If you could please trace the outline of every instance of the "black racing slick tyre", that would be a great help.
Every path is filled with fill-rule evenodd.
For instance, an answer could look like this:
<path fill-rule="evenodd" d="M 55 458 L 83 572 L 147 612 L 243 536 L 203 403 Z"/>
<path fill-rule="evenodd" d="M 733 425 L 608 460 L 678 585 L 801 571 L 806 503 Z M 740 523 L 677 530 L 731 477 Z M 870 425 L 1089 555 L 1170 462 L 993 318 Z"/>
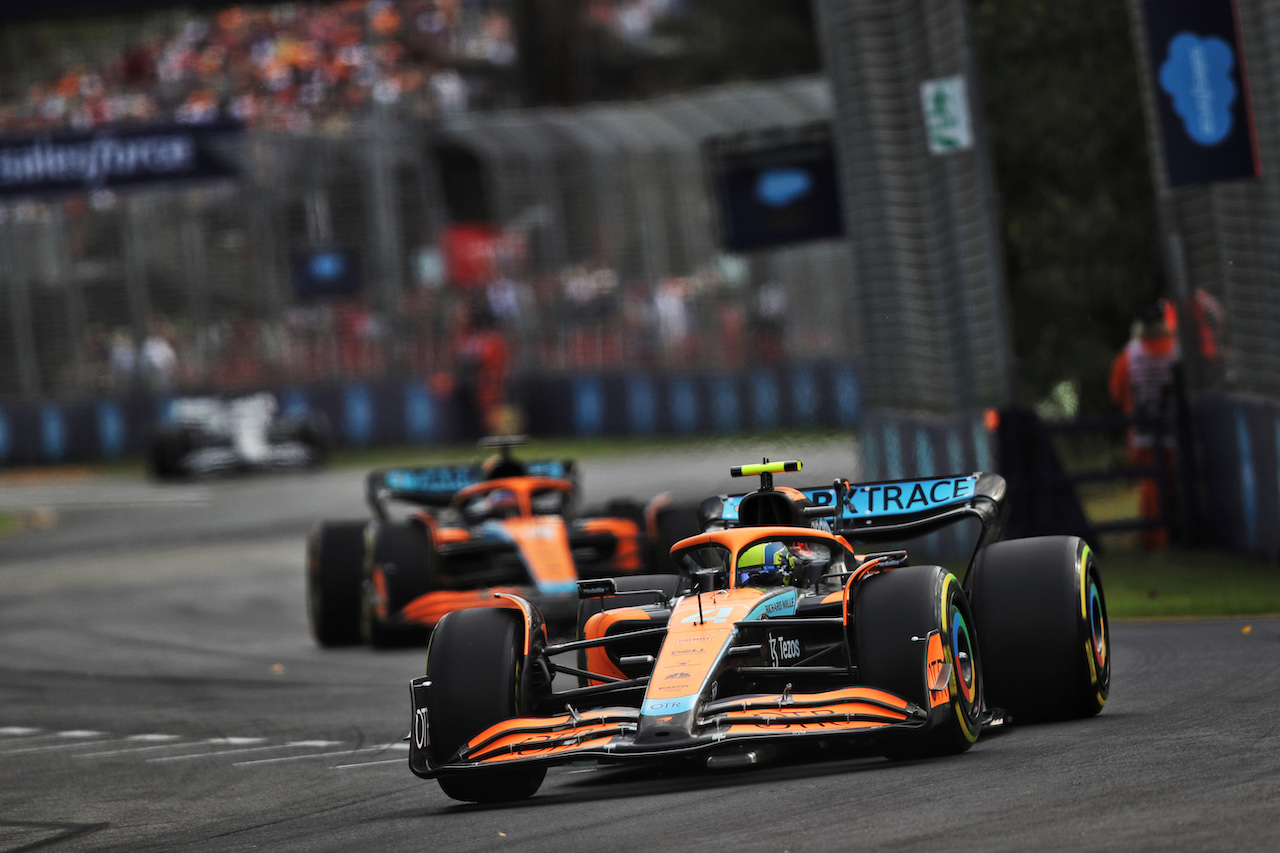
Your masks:
<path fill-rule="evenodd" d="M 195 441 L 188 429 L 170 427 L 161 429 L 152 437 L 148 457 L 149 472 L 155 480 L 170 480 L 181 479 L 185 473 L 182 464 L 183 459 L 194 449 Z"/>
<path fill-rule="evenodd" d="M 362 584 L 361 633 L 364 641 L 376 648 L 388 648 L 424 642 L 428 635 L 427 629 L 403 624 L 398 618 L 405 606 L 431 589 L 434 572 L 435 554 L 429 531 L 422 524 L 410 521 L 371 524 L 366 528 L 365 555 Z"/>
<path fill-rule="evenodd" d="M 307 540 L 306 569 L 306 592 L 309 621 L 313 636 L 321 646 L 332 647 L 356 644 L 361 641 L 361 583 L 364 558 L 364 531 L 367 521 L 323 522 L 312 530 Z"/>
<path fill-rule="evenodd" d="M 1088 717 L 1100 712 L 1108 697 L 1111 665 L 1109 622 L 1098 568 L 1092 549 L 1078 537 L 1056 536 L 1012 540 L 989 545 L 979 554 L 967 584 L 982 644 L 987 680 L 987 700 L 990 707 L 1003 709 L 1016 722 Z"/>
<path fill-rule="evenodd" d="M 855 600 L 855 645 L 860 679 L 865 685 L 886 690 L 912 702 L 927 712 L 929 718 L 921 729 L 890 732 L 879 740 L 880 749 L 889 759 L 898 760 L 959 753 L 968 750 L 979 736 L 983 706 L 983 669 L 968 600 L 954 574 L 935 566 L 911 566 L 892 570 L 869 578 L 859 586 Z"/>
<path fill-rule="evenodd" d="M 533 693 L 522 671 L 524 630 L 520 613 L 503 608 L 483 608 L 450 612 L 437 624 L 428 647 L 426 673 L 432 686 L 428 695 L 428 721 L 433 764 L 448 761 L 468 740 L 493 725 L 529 711 Z M 461 775 L 444 775 L 438 778 L 445 795 L 457 800 L 484 803 L 504 802 L 525 799 L 536 793 L 545 776 L 545 767 L 474 770 Z"/>

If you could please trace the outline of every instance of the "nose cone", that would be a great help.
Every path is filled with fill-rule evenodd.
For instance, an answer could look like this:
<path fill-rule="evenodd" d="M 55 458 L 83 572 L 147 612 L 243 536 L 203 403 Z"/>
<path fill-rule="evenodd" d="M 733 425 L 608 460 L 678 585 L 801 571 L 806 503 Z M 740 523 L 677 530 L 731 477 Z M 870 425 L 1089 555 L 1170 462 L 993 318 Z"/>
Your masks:
<path fill-rule="evenodd" d="M 634 741 L 635 745 L 656 748 L 678 747 L 693 739 L 692 727 L 693 713 L 688 712 L 667 717 L 641 717 L 638 731 Z"/>

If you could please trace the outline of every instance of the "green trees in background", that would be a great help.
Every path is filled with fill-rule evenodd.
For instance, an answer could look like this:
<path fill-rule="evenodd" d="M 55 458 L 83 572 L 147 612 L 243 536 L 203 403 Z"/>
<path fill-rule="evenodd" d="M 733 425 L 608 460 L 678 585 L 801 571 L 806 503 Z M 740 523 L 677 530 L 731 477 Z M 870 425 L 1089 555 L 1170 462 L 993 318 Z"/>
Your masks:
<path fill-rule="evenodd" d="M 1028 2 L 1024 0 L 972 0 L 971 17 L 982 77 L 983 105 L 989 126 L 997 179 L 1014 331 L 1018 400 L 1027 404 L 1040 400 L 1061 380 L 1077 381 L 1084 410 L 1106 410 L 1106 377 L 1110 361 L 1128 336 L 1129 325 L 1143 305 L 1158 297 L 1153 280 L 1160 265 L 1154 196 L 1131 27 L 1124 0 L 1094 0 L 1088 3 Z"/>

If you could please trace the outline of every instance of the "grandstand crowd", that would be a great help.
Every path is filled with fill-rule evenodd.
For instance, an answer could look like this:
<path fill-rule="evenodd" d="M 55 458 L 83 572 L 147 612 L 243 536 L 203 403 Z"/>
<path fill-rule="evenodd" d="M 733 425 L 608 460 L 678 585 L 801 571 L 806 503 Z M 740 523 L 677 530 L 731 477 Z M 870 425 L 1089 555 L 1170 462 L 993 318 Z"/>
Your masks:
<path fill-rule="evenodd" d="M 237 6 L 191 15 L 173 32 L 123 45 L 108 62 L 76 63 L 51 77 L 31 84 L 20 97 L 0 105 L 0 133 L 20 133 L 164 121 L 199 123 L 222 119 L 241 120 L 251 127 L 289 131 L 339 129 L 377 103 L 410 115 L 423 118 L 465 109 L 485 84 L 483 76 L 459 73 L 467 68 L 514 69 L 519 53 L 509 0 L 338 0 L 332 2 Z M 592 0 L 587 6 L 589 21 L 632 45 L 649 37 L 655 23 L 681 4 L 676 0 Z"/>
<path fill-rule="evenodd" d="M 455 67 L 463 60 L 510 67 L 517 55 L 507 4 L 447 0 L 339 0 L 335 3 L 234 6 L 189 18 L 175 33 L 124 46 L 111 61 L 97 65 L 77 64 L 54 78 L 32 84 L 21 100 L 0 106 L 0 131 L 21 132 L 173 120 L 184 124 L 234 118 L 252 127 L 290 131 L 339 127 L 375 103 L 395 105 L 413 115 L 426 116 L 467 107 L 467 87 Z"/>
<path fill-rule="evenodd" d="M 652 281 L 621 281 L 617 271 L 597 264 L 534 278 L 515 269 L 463 287 L 448 281 L 412 285 L 392 311 L 376 310 L 365 297 L 288 306 L 278 317 L 231 309 L 207 320 L 159 310 L 145 321 L 146 328 L 106 325 L 92 318 L 67 339 L 67 360 L 45 380 L 59 394 L 145 389 L 236 390 L 274 382 L 376 376 L 395 369 L 426 375 L 452 372 L 476 317 L 488 317 L 510 342 L 514 368 L 561 369 L 697 364 L 728 367 L 779 356 L 786 308 L 780 287 L 753 293 L 743 281 L 727 281 L 714 269 Z M 233 6 L 168 15 L 95 55 L 23 84 L 0 104 L 0 134 L 21 135 L 122 126 L 235 120 L 261 132 L 341 134 L 378 104 L 407 120 L 425 120 L 495 102 L 483 88 L 505 72 L 508 86 L 519 66 L 514 0 L 334 0 L 326 2 Z M 653 37 L 655 22 L 681 9 L 684 0 L 590 0 L 583 6 L 589 23 L 636 47 Z M 0 220 L 48 220 L 33 206 L 62 205 L 67 222 L 84 215 L 85 196 L 0 204 Z M 115 209 L 109 191 L 90 199 L 93 209 Z M 513 103 L 515 87 L 501 96 Z"/>

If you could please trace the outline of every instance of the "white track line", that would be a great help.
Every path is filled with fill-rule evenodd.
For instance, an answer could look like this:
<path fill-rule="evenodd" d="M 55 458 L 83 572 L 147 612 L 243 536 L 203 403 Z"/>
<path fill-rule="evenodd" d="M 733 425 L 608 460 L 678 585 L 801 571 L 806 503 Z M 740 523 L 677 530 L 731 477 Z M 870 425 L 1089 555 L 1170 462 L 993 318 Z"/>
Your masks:
<path fill-rule="evenodd" d="M 146 746 L 130 746 L 125 748 L 77 754 L 71 757 L 75 758 L 86 758 L 103 757 L 152 751 L 162 749 L 187 748 L 202 745 L 206 745 L 209 741 L 182 741 L 178 735 L 144 735 L 142 736 L 131 736 L 125 740 L 133 742 L 146 742 Z M 164 737 L 168 742 L 154 743 L 153 740 Z"/>
<path fill-rule="evenodd" d="M 340 742 L 308 740 L 310 741 L 299 741 L 223 750 L 177 756 L 171 756 L 146 759 L 150 763 L 163 763 L 234 754 L 291 748 L 320 748 L 339 745 Z"/>
<path fill-rule="evenodd" d="M 377 761 L 337 765 L 331 769 L 344 769 L 364 767 L 391 764 L 401 765 L 405 764 L 405 760 L 402 756 L 401 758 L 387 759 Z"/>
<path fill-rule="evenodd" d="M 220 749 L 177 756 L 170 756 L 146 759 L 150 763 L 159 763 L 179 761 L 266 750 L 287 748 L 296 744 L 292 743 L 281 743 L 277 744 L 263 743 L 265 739 L 258 738 L 254 739 L 241 739 L 245 741 L 256 741 L 258 745 L 241 747 L 229 749 Z M 229 742 L 221 745 L 233 746 Z"/>
<path fill-rule="evenodd" d="M 33 738 L 25 742 L 29 743 L 33 740 L 47 741 L 55 739 L 66 739 L 65 742 L 53 743 L 43 743 L 43 745 L 9 750 L 0 750 L 0 755 L 14 755 L 74 748 L 82 746 L 84 740 L 106 737 L 107 733 L 83 730 L 73 730 Z M 97 742 L 111 742 L 107 740 Z"/>
<path fill-rule="evenodd" d="M 321 757 L 328 757 L 340 755 L 351 755 L 362 752 L 383 751 L 390 749 L 409 749 L 407 744 L 396 743 L 384 745 L 312 754 L 235 762 L 233 766 L 242 766 L 254 764 L 275 763 Z"/>

